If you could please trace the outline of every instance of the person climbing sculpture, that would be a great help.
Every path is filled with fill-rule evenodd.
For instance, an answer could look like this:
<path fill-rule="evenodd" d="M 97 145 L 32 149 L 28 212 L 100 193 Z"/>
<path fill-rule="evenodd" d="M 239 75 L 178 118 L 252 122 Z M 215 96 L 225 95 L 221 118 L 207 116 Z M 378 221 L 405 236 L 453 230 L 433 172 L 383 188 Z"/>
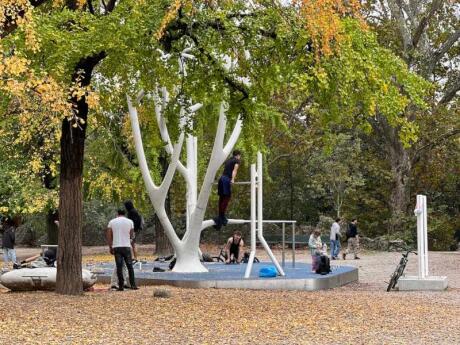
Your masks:
<path fill-rule="evenodd" d="M 218 217 L 214 218 L 215 225 L 214 226 L 215 230 L 220 230 L 222 226 L 227 225 L 228 221 L 225 215 L 229 203 L 231 198 L 232 185 L 235 181 L 239 166 L 240 165 L 241 153 L 239 150 L 234 150 L 231 158 L 227 160 L 224 164 L 224 169 L 221 177 L 218 182 L 218 191 L 219 199 L 218 208 L 219 212 Z"/>

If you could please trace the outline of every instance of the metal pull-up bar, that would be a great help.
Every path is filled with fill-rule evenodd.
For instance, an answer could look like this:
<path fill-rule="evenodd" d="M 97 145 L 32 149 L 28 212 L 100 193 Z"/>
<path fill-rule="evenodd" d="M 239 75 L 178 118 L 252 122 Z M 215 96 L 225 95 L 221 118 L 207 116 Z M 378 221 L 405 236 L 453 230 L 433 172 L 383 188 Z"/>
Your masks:
<path fill-rule="evenodd" d="M 281 276 L 285 275 L 284 271 L 277 260 L 266 241 L 263 235 L 263 180 L 263 176 L 262 155 L 259 151 L 257 154 L 257 170 L 255 164 L 251 164 L 251 215 L 250 219 L 251 229 L 251 250 L 249 259 L 245 274 L 245 278 L 249 278 L 251 273 L 256 250 L 256 220 L 257 222 L 257 238 L 262 245 Z"/>

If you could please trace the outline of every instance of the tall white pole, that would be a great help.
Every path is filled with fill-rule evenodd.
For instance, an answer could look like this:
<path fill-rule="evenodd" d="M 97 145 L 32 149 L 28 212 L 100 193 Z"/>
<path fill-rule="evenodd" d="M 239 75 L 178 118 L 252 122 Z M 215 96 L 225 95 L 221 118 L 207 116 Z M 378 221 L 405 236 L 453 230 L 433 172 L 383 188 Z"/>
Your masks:
<path fill-rule="evenodd" d="M 422 195 L 417 195 L 417 203 L 414 212 L 417 217 L 417 240 L 418 260 L 419 264 L 418 271 L 418 275 L 420 279 L 426 278 L 429 274 L 428 265 L 428 256 L 427 219 L 427 205 L 426 196 Z"/>
<path fill-rule="evenodd" d="M 423 235 L 424 243 L 424 253 L 423 251 L 424 259 L 424 277 L 426 277 L 429 275 L 428 268 L 428 234 L 427 217 L 427 200 L 425 194 L 423 197 L 423 221 L 424 237 Z"/>
<path fill-rule="evenodd" d="M 273 263 L 277 269 L 278 273 L 282 276 L 286 275 L 285 274 L 282 268 L 275 257 L 263 236 L 263 171 L 262 154 L 258 151 L 257 158 L 257 203 L 258 233 L 258 237 L 259 241 L 263 246 Z"/>
<path fill-rule="evenodd" d="M 250 193 L 251 197 L 250 204 L 250 220 L 251 242 L 251 248 L 249 260 L 246 269 L 245 274 L 245 278 L 249 278 L 251 273 L 254 259 L 256 251 L 256 168 L 255 164 L 251 164 L 251 168 L 250 172 L 251 178 L 251 188 Z"/>

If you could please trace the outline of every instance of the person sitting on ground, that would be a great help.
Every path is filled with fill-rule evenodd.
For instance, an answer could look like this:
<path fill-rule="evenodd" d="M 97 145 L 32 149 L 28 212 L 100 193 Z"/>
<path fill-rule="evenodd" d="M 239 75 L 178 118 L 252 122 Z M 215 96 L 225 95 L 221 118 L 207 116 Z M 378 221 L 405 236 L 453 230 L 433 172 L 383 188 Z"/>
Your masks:
<path fill-rule="evenodd" d="M 312 272 L 315 273 L 319 266 L 319 263 L 320 257 L 322 253 L 323 245 L 321 239 L 321 233 L 319 229 L 315 229 L 311 234 L 309 238 L 308 247 L 309 247 L 312 259 Z"/>
<path fill-rule="evenodd" d="M 232 262 L 241 263 L 242 258 L 244 251 L 243 252 L 244 243 L 241 232 L 237 231 L 235 231 L 233 235 L 233 236 L 228 239 L 225 247 L 225 251 L 227 256 L 226 263 L 228 264 Z"/>
<path fill-rule="evenodd" d="M 135 245 L 135 241 L 138 236 L 139 233 L 142 228 L 143 218 L 139 213 L 136 208 L 135 210 L 132 200 L 129 200 L 124 203 L 125 208 L 127 212 L 127 218 L 133 221 L 134 225 L 134 235 L 132 239 L 131 240 L 131 244 L 133 255 L 133 259 L 134 257 L 133 263 L 136 263 L 138 260 L 137 254 L 137 250 Z"/>
<path fill-rule="evenodd" d="M 235 181 L 235 180 L 240 163 L 241 156 L 241 152 L 238 150 L 234 150 L 232 157 L 225 162 L 224 167 L 223 173 L 218 182 L 218 189 L 219 201 L 218 206 L 219 212 L 218 217 L 214 218 L 215 223 L 214 228 L 219 231 L 223 225 L 227 225 L 228 221 L 225 215 L 229 202 L 231 198 L 231 186 Z"/>
<path fill-rule="evenodd" d="M 35 268 L 52 267 L 56 267 L 56 262 L 57 252 L 56 248 L 48 248 L 41 254 L 36 255 L 25 259 L 18 264 L 15 264 L 14 267 L 15 269 L 26 268 Z"/>

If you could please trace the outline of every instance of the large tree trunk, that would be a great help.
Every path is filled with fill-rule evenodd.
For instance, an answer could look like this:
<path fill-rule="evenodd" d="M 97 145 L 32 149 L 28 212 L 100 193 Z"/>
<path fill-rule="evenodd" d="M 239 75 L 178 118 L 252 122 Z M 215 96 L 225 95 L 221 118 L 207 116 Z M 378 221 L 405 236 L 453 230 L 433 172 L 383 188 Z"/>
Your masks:
<path fill-rule="evenodd" d="M 173 248 L 157 215 L 155 215 L 155 254 L 159 256 L 167 256 L 173 254 L 174 252 Z M 159 161 L 162 169 L 161 174 L 162 180 L 166 175 L 168 166 L 168 162 L 165 151 L 159 156 Z M 165 202 L 165 209 L 168 217 L 171 217 L 171 205 L 170 194 L 168 190 Z"/>
<path fill-rule="evenodd" d="M 390 199 L 391 219 L 388 228 L 388 235 L 402 230 L 404 217 L 407 213 L 409 200 L 409 187 L 411 168 L 411 159 L 410 161 L 408 150 L 403 147 L 397 136 L 389 148 L 391 169 L 393 177 L 393 184 Z"/>
<path fill-rule="evenodd" d="M 72 95 L 71 102 L 78 118 L 84 121 L 75 122 L 63 119 L 61 141 L 60 189 L 59 212 L 60 216 L 57 263 L 56 292 L 63 294 L 74 295 L 81 294 L 83 290 L 82 279 L 82 255 L 81 251 L 82 241 L 82 185 L 84 150 L 88 109 L 85 95 L 79 99 Z M 77 65 L 72 79 L 75 83 L 78 79 L 82 87 L 89 86 L 93 69 L 105 56 L 104 52 L 81 59 Z"/>

